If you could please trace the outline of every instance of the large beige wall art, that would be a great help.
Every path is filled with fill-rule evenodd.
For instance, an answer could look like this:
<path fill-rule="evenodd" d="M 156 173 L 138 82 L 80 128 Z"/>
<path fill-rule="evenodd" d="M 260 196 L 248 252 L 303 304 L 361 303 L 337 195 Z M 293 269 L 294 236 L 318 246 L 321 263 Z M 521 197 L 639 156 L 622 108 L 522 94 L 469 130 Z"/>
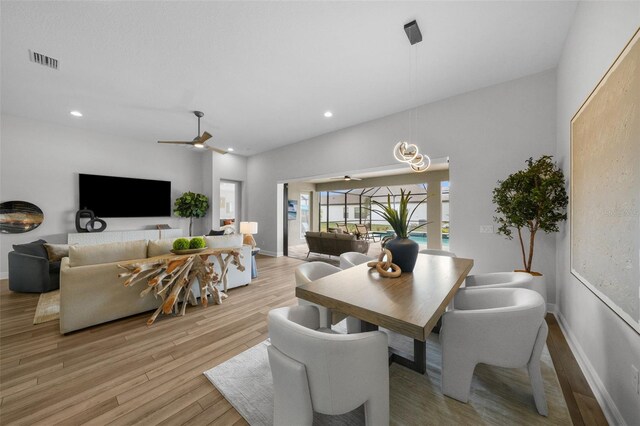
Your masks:
<path fill-rule="evenodd" d="M 640 41 L 640 30 L 638 30 L 573 118 L 571 124 L 571 272 L 639 333 L 640 331 Z"/>

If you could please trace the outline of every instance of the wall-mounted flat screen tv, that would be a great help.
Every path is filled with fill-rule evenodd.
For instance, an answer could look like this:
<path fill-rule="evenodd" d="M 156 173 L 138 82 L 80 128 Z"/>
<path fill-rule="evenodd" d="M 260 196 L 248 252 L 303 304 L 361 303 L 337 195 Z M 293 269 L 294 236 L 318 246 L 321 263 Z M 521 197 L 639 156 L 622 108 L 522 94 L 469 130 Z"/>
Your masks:
<path fill-rule="evenodd" d="M 133 217 L 162 217 L 171 216 L 171 181 L 165 181 L 83 174 L 79 174 L 79 208 L 92 210 L 97 217 L 104 218 Z"/>

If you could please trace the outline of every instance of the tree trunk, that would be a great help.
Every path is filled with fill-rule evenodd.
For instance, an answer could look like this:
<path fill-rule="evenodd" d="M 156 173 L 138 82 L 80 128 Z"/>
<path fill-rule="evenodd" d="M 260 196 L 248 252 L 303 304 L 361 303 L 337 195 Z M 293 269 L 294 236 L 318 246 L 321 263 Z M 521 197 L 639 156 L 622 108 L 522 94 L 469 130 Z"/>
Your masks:
<path fill-rule="evenodd" d="M 536 232 L 536 230 L 532 230 L 531 232 L 530 230 L 530 236 L 529 253 L 528 264 L 526 268 L 527 272 L 531 272 L 532 262 L 534 251 L 534 244 Z"/>
<path fill-rule="evenodd" d="M 191 238 L 192 234 L 193 218 L 194 217 L 190 217 L 189 228 L 189 235 Z"/>
<path fill-rule="evenodd" d="M 526 258 L 525 253 L 524 244 L 521 231 L 521 228 L 516 228 L 518 229 L 518 233 L 521 249 L 522 256 L 524 269 L 528 271 L 527 266 Z"/>

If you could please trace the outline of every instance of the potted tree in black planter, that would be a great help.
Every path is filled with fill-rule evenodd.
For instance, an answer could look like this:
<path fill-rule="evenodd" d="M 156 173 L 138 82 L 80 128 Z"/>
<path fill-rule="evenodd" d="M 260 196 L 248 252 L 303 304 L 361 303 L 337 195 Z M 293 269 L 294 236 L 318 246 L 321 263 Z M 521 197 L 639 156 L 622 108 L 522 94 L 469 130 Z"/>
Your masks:
<path fill-rule="evenodd" d="M 174 207 L 174 213 L 178 216 L 188 218 L 190 219 L 189 226 L 189 236 L 192 236 L 193 217 L 198 218 L 204 217 L 209 207 L 209 201 L 206 195 L 190 192 L 185 192 L 184 194 L 175 200 Z"/>
<path fill-rule="evenodd" d="M 539 230 L 546 233 L 557 232 L 559 223 L 567 219 L 566 210 L 568 199 L 565 188 L 565 180 L 563 172 L 552 160 L 552 156 L 545 155 L 536 160 L 529 158 L 526 162 L 527 168 L 510 175 L 503 181 L 498 181 L 498 185 L 493 191 L 493 201 L 496 206 L 497 216 L 493 219 L 499 224 L 498 233 L 504 235 L 509 239 L 513 239 L 512 230 L 516 230 L 519 239 L 524 269 L 516 272 L 526 272 L 534 276 L 534 288 L 546 299 L 546 285 L 543 274 L 531 270 L 532 266 L 536 235 Z M 525 249 L 525 237 L 522 232 L 528 233 L 528 250 Z"/>
<path fill-rule="evenodd" d="M 395 238 L 386 240 L 384 247 L 392 253 L 393 263 L 399 266 L 402 272 L 412 272 L 415 266 L 419 249 L 419 244 L 409 238 L 410 233 L 428 224 L 429 223 L 422 223 L 410 229 L 411 218 L 418 207 L 427 200 L 427 197 L 417 203 L 410 213 L 408 206 L 411 199 L 411 191 L 406 192 L 401 189 L 400 201 L 397 210 L 392 207 L 390 194 L 386 205 L 374 200 L 370 202 L 379 208 L 370 210 L 385 219 L 393 229 L 396 235 Z"/>

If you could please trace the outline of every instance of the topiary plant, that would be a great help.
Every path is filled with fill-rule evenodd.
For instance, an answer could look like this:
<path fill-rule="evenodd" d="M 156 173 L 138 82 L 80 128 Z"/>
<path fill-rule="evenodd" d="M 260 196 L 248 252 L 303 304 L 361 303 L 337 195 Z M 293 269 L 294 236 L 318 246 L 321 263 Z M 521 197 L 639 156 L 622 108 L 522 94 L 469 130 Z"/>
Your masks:
<path fill-rule="evenodd" d="M 185 238 L 177 238 L 173 243 L 173 249 L 176 250 L 184 250 L 189 249 L 190 245 L 189 239 Z"/>
<path fill-rule="evenodd" d="M 510 175 L 503 181 L 498 181 L 498 185 L 493 191 L 493 201 L 496 205 L 496 213 L 499 215 L 493 218 L 499 224 L 498 233 L 505 235 L 508 239 L 512 239 L 512 228 L 517 229 L 525 271 L 531 272 L 534 249 L 534 243 L 536 234 L 540 229 L 546 233 L 559 231 L 558 223 L 567 219 L 566 210 L 568 199 L 565 188 L 565 180 L 563 172 L 552 160 L 552 156 L 545 155 L 534 161 L 531 157 L 526 162 L 527 168 Z M 528 256 L 525 255 L 525 246 L 522 233 L 523 227 L 529 231 L 529 245 Z"/>
<path fill-rule="evenodd" d="M 192 236 L 193 218 L 199 218 L 204 217 L 209 207 L 209 201 L 206 195 L 190 192 L 185 192 L 181 197 L 177 198 L 174 204 L 174 213 L 178 216 L 188 218 L 190 219 L 189 226 L 189 235 Z"/>
<path fill-rule="evenodd" d="M 194 237 L 196 238 L 192 238 L 189 244 L 189 248 L 192 249 L 197 249 L 204 248 L 206 245 L 204 238 L 200 237 Z"/>

